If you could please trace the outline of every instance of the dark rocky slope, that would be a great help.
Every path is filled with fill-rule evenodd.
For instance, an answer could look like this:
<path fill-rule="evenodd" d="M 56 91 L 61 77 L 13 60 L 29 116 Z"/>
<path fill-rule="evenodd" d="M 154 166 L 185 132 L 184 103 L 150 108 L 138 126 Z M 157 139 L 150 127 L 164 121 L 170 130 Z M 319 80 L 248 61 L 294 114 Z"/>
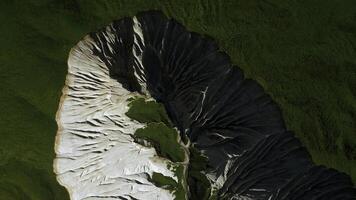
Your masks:
<path fill-rule="evenodd" d="M 343 200 L 356 199 L 356 191 L 347 175 L 321 166 L 317 166 L 313 163 L 309 154 L 297 139 L 286 128 L 279 108 L 257 83 L 253 80 L 245 79 L 243 73 L 238 67 L 231 64 L 229 56 L 219 50 L 215 42 L 209 37 L 189 32 L 180 24 L 174 20 L 168 19 L 159 12 L 152 11 L 138 14 L 136 18 L 126 18 L 113 23 L 111 30 L 116 36 L 115 41 L 107 41 L 107 28 L 91 35 L 99 45 L 94 52 L 111 68 L 111 75 L 132 91 L 150 94 L 155 100 L 164 104 L 171 120 L 180 131 L 181 135 L 186 135 L 194 147 L 203 153 L 208 159 L 208 167 L 203 172 L 208 176 L 214 187 L 218 189 L 218 197 L 230 199 L 303 199 L 307 200 L 316 199 L 338 199 Z"/>

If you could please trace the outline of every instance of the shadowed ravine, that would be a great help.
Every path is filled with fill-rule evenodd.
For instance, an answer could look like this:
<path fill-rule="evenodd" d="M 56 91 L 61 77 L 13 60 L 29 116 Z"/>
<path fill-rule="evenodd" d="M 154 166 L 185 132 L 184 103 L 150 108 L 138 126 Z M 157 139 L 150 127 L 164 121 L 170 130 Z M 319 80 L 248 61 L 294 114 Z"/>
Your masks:
<path fill-rule="evenodd" d="M 208 37 L 187 31 L 182 25 L 172 19 L 167 19 L 161 12 L 151 11 L 140 13 L 132 18 L 125 18 L 114 22 L 109 26 L 95 33 L 89 34 L 93 44 L 91 51 L 92 55 L 98 58 L 109 70 L 109 76 L 120 84 L 129 93 L 137 93 L 143 96 L 151 97 L 159 103 L 163 104 L 170 120 L 177 129 L 184 143 L 189 145 L 205 157 L 207 162 L 202 171 L 211 184 L 211 194 L 216 196 L 205 198 L 260 200 L 290 200 L 335 199 L 346 200 L 356 199 L 356 191 L 352 184 L 351 180 L 346 174 L 314 164 L 308 152 L 286 127 L 279 107 L 256 81 L 245 79 L 240 68 L 232 65 L 228 55 L 220 51 L 214 40 Z M 196 189 L 202 182 L 194 179 L 190 181 L 188 198 L 195 199 L 203 196 L 205 191 Z M 101 85 L 101 80 L 82 74 L 83 79 L 90 79 Z M 190 177 L 189 169 L 186 176 Z M 134 127 L 142 128 L 139 124 Z"/>

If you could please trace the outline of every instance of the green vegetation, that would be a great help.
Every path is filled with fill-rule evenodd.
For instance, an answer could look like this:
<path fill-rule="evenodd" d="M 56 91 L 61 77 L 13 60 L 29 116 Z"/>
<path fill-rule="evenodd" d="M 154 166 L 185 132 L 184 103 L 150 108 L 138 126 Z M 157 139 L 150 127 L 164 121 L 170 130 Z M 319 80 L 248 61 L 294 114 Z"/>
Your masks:
<path fill-rule="evenodd" d="M 136 139 L 143 139 L 148 141 L 153 144 L 153 145 L 160 156 L 170 159 L 173 162 L 183 162 L 185 158 L 184 148 L 177 142 L 178 134 L 176 130 L 168 127 L 162 123 L 150 123 L 144 128 L 136 130 L 135 135 Z"/>
<path fill-rule="evenodd" d="M 150 181 L 156 185 L 156 186 L 167 189 L 172 192 L 175 196 L 175 200 L 186 200 L 185 196 L 186 194 L 186 189 L 184 188 L 185 182 L 185 178 L 183 177 L 183 173 L 184 169 L 182 165 L 178 166 L 175 166 L 173 170 L 174 170 L 176 175 L 179 175 L 177 176 L 178 180 L 178 183 L 173 179 L 170 177 L 165 176 L 159 173 L 153 173 L 152 177 Z"/>
<path fill-rule="evenodd" d="M 186 188 L 187 184 L 186 180 L 187 178 L 184 173 L 185 168 L 184 167 L 183 165 L 177 165 L 173 167 L 173 170 L 178 179 L 178 184 L 175 186 L 176 188 L 175 192 L 173 193 L 175 196 L 176 197 L 175 200 L 188 200 L 185 198 L 187 193 L 187 189 Z"/>
<path fill-rule="evenodd" d="M 174 191 L 175 187 L 176 187 L 177 183 L 173 178 L 162 175 L 164 174 L 158 173 L 153 173 L 152 177 L 150 181 L 154 183 L 157 186 L 162 188 L 167 189 L 170 191 Z"/>
<path fill-rule="evenodd" d="M 0 166 L 0 177 L 1 181 L 0 188 L 0 199 L 4 200 L 8 200 L 47 199 L 60 199 L 62 194 L 65 197 L 66 194 L 64 190 L 58 191 L 54 190 L 57 186 L 58 183 L 52 181 L 53 177 L 52 173 L 49 173 L 45 170 L 41 170 L 34 167 L 25 162 L 10 160 L 7 164 Z"/>
<path fill-rule="evenodd" d="M 180 145 L 178 132 L 172 127 L 165 110 L 163 105 L 154 101 L 147 101 L 143 98 L 135 98 L 133 99 L 129 99 L 130 103 L 128 104 L 130 108 L 126 114 L 129 117 L 142 123 L 147 123 L 146 127 L 136 130 L 135 135 L 136 141 L 141 143 L 145 140 L 152 144 L 160 155 L 161 156 L 169 159 L 174 162 L 183 162 L 185 157 L 184 148 Z"/>
<path fill-rule="evenodd" d="M 0 0 L 0 137 L 0 199 L 25 199 L 44 200 L 55 199 L 64 200 L 69 198 L 64 189 L 56 182 L 52 167 L 52 163 L 54 156 L 53 147 L 56 130 L 55 115 L 66 73 L 66 62 L 69 50 L 86 34 L 124 16 L 131 16 L 140 11 L 150 9 L 159 9 L 169 16 L 175 18 L 186 26 L 190 30 L 209 35 L 216 39 L 222 49 L 230 55 L 233 63 L 242 68 L 248 77 L 257 80 L 276 101 L 281 106 L 288 128 L 294 131 L 308 149 L 317 163 L 326 165 L 350 174 L 356 182 L 356 53 L 356 4 L 354 0 L 322 0 L 302 1 L 280 0 L 252 0 L 246 1 L 228 0 L 95 0 Z"/>
<path fill-rule="evenodd" d="M 146 127 L 136 130 L 134 135 L 135 141 L 143 145 L 149 146 L 153 146 L 156 150 L 159 156 L 170 160 L 168 168 L 173 171 L 177 178 L 178 182 L 171 178 L 159 173 L 152 173 L 151 182 L 158 186 L 173 192 L 176 200 L 185 200 L 185 196 L 187 192 L 185 186 L 187 186 L 186 179 L 187 179 L 184 174 L 184 163 L 186 160 L 185 150 L 180 141 L 180 137 L 177 131 L 171 125 L 163 105 L 154 101 L 147 101 L 143 98 L 135 98 L 133 99 L 129 99 L 130 103 L 129 104 L 130 107 L 126 115 L 133 119 L 143 123 L 147 123 Z"/>
<path fill-rule="evenodd" d="M 211 194 L 211 190 L 210 183 L 206 176 L 202 173 L 207 167 L 208 162 L 207 158 L 202 155 L 196 148 L 192 147 L 190 147 L 190 160 L 188 174 L 188 184 L 190 189 L 189 189 L 191 196 L 192 199 L 199 199 L 204 200 L 211 199 L 210 194 Z"/>
<path fill-rule="evenodd" d="M 138 121 L 142 123 L 153 122 L 164 122 L 166 125 L 171 126 L 170 122 L 163 105 L 155 102 L 156 101 L 147 101 L 143 98 L 136 98 L 134 99 L 128 99 L 132 102 L 129 103 L 130 108 L 126 114 L 129 117 Z"/>
<path fill-rule="evenodd" d="M 184 168 L 182 165 L 175 165 L 172 169 L 175 173 L 176 174 L 178 179 L 178 184 L 175 180 L 170 177 L 165 176 L 159 173 L 153 173 L 152 177 L 150 181 L 154 183 L 155 185 L 159 187 L 169 189 L 167 190 L 172 191 L 175 196 L 175 200 L 186 200 L 185 196 L 186 194 L 186 190 L 183 185 L 186 185 L 185 179 L 183 174 Z"/>

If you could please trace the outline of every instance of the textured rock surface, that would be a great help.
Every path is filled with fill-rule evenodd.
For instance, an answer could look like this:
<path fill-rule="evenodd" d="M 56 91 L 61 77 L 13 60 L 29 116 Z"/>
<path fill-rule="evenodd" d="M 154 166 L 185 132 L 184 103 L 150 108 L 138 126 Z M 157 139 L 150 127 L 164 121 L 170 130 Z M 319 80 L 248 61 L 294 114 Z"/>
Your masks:
<path fill-rule="evenodd" d="M 57 118 L 59 129 L 56 142 L 56 150 L 57 156 L 54 166 L 59 182 L 69 190 L 72 199 L 97 199 L 101 198 L 112 199 L 120 197 L 124 199 L 173 199 L 172 194 L 165 190 L 154 186 L 148 179 L 154 172 L 173 177 L 173 172 L 168 169 L 166 161 L 158 158 L 155 150 L 135 143 L 132 136 L 137 129 L 145 126 L 131 119 L 124 114 L 128 111 L 128 99 L 139 95 L 123 88 L 121 83 L 110 77 L 109 70 L 104 62 L 92 52 L 96 49 L 101 50 L 100 44 L 95 42 L 88 36 L 70 51 L 68 63 L 68 74 Z M 108 42 L 112 39 L 109 35 Z"/>
<path fill-rule="evenodd" d="M 69 61 L 69 74 L 61 108 L 58 117 L 60 128 L 57 142 L 57 171 L 59 180 L 80 199 L 87 195 L 86 191 L 98 191 L 105 195 L 139 195 L 134 198 L 143 198 L 141 192 L 133 193 L 147 186 L 147 192 L 154 194 L 164 190 L 155 187 L 141 176 L 140 183 L 135 182 L 136 188 L 118 193 L 120 185 L 128 184 L 120 178 L 108 185 L 92 184 L 92 188 L 84 184 L 73 184 L 76 180 L 73 173 L 80 177 L 86 174 L 95 174 L 89 182 L 101 176 L 106 177 L 105 169 L 115 177 L 126 176 L 125 171 L 129 165 L 116 163 L 115 159 L 123 154 L 135 153 L 138 146 L 128 136 L 142 125 L 129 120 L 124 115 L 127 106 L 126 99 L 136 93 L 149 96 L 164 104 L 171 120 L 175 124 L 182 135 L 187 135 L 193 145 L 208 158 L 208 166 L 204 172 L 219 196 L 234 199 L 355 199 L 356 193 L 349 178 L 345 175 L 313 164 L 309 155 L 294 136 L 286 130 L 279 108 L 255 81 L 245 79 L 240 69 L 231 65 L 228 55 L 219 51 L 217 45 L 210 39 L 194 33 L 187 32 L 185 28 L 173 20 L 166 19 L 162 14 L 155 12 L 146 12 L 132 18 L 125 18 L 86 38 L 72 51 Z M 163 164 L 152 164 L 149 158 L 154 157 L 155 153 L 150 149 L 147 154 L 142 154 L 142 163 L 128 158 L 127 163 L 137 166 L 148 166 L 146 171 L 134 170 L 134 174 L 149 173 L 158 170 L 172 176 Z M 100 171 L 89 172 L 85 168 L 91 157 L 97 165 L 91 169 Z M 104 146 L 99 153 L 89 147 L 92 141 Z M 106 153 L 105 149 L 112 142 L 111 136 L 116 142 Z M 101 169 L 100 165 L 107 162 L 112 164 Z M 82 152 L 79 148 L 90 149 L 88 154 Z M 128 146 L 117 146 L 121 142 Z M 69 147 L 76 149 L 68 153 Z M 97 119 L 97 114 L 105 118 Z M 168 193 L 163 198 L 171 198 Z M 105 162 L 94 159 L 106 159 Z"/>

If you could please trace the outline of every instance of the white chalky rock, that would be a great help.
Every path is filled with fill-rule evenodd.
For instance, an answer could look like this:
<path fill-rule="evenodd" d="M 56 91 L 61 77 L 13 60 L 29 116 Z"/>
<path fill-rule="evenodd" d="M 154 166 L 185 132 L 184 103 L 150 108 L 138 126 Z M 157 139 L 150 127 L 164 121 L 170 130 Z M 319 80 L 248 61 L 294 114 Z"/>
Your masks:
<path fill-rule="evenodd" d="M 153 185 L 147 178 L 155 172 L 177 179 L 167 167 L 167 161 L 158 157 L 154 148 L 148 148 L 134 142 L 132 136 L 137 129 L 146 126 L 131 119 L 124 114 L 128 111 L 128 99 L 139 94 L 127 91 L 117 80 L 112 79 L 109 75 L 109 69 L 100 58 L 94 55 L 92 51 L 95 44 L 91 36 L 87 36 L 71 50 L 68 61 L 68 73 L 59 108 L 57 114 L 57 121 L 59 129 L 56 138 L 55 150 L 57 157 L 54 162 L 54 169 L 60 184 L 66 187 L 70 194 L 71 199 L 75 200 L 90 199 L 147 199 L 151 200 L 158 199 L 174 199 L 173 194 L 166 190 Z"/>

